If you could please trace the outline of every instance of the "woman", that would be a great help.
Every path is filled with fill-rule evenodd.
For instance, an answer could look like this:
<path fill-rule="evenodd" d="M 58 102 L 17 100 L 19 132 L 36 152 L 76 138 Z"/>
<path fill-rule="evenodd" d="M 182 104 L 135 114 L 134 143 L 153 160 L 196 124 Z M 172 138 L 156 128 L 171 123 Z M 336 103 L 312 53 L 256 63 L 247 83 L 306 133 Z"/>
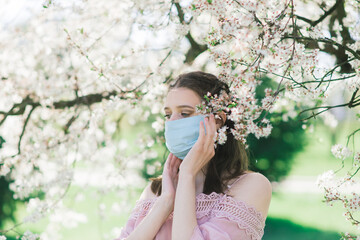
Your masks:
<path fill-rule="evenodd" d="M 233 136 L 229 131 L 235 123 L 228 119 L 224 112 L 217 113 L 216 118 L 212 113 L 209 117 L 200 115 L 196 111 L 196 106 L 202 103 L 205 95 L 209 92 L 212 96 L 219 95 L 221 91 L 229 92 L 228 86 L 217 79 L 214 75 L 202 72 L 192 72 L 180 75 L 176 81 L 170 88 L 166 99 L 164 111 L 166 115 L 165 134 L 166 144 L 170 152 L 164 166 L 162 177 L 154 179 L 144 190 L 119 238 L 129 240 L 151 239 L 162 240 L 200 240 L 261 239 L 271 198 L 271 185 L 267 178 L 258 173 L 247 171 L 247 156 L 245 149 Z M 225 125 L 228 127 L 227 138 L 225 144 L 214 147 L 214 137 L 217 129 Z"/>

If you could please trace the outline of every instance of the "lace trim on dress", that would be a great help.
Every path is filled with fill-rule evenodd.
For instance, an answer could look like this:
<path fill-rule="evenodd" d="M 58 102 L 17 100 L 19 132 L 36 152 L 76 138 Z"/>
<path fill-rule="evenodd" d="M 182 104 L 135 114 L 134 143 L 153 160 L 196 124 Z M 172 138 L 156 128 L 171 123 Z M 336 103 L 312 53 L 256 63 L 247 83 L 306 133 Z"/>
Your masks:
<path fill-rule="evenodd" d="M 210 218 L 214 217 L 225 218 L 236 223 L 240 229 L 244 229 L 249 236 L 253 239 L 259 239 L 263 236 L 265 224 L 265 219 L 260 212 L 253 207 L 242 201 L 237 200 L 232 197 L 225 194 L 221 194 L 213 192 L 209 195 L 202 193 L 196 196 L 196 215 L 198 219 L 206 216 Z M 145 217 L 157 199 L 156 197 L 152 199 L 138 200 L 134 209 L 130 217 L 135 219 L 140 216 Z M 173 213 L 170 213 L 169 219 L 173 219 Z"/>

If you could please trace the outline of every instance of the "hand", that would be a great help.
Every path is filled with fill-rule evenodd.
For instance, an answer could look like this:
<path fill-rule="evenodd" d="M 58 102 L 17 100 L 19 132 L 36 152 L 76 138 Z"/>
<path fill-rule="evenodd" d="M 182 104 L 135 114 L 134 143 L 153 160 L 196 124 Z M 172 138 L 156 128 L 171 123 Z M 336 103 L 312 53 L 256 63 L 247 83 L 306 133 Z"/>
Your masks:
<path fill-rule="evenodd" d="M 165 163 L 162 176 L 162 189 L 161 196 L 172 200 L 173 201 L 175 200 L 175 196 L 176 190 L 179 174 L 178 170 L 182 160 L 178 158 L 174 155 L 170 153 Z"/>
<path fill-rule="evenodd" d="M 210 161 L 215 154 L 214 142 L 214 138 L 216 133 L 216 124 L 215 119 L 212 113 L 208 119 L 206 116 L 205 121 L 206 133 L 205 135 L 204 123 L 200 121 L 199 137 L 197 141 L 189 152 L 184 159 L 181 165 L 180 170 L 180 174 L 189 174 L 195 177 L 198 172 Z"/>

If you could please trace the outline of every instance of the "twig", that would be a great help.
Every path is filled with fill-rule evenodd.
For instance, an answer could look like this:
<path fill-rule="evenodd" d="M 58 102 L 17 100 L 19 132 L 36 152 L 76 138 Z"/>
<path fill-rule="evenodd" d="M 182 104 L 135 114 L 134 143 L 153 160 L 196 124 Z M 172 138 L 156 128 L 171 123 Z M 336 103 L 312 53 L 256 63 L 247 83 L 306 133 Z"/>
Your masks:
<path fill-rule="evenodd" d="M 315 107 L 303 110 L 298 114 L 300 115 L 308 111 L 312 111 L 313 110 L 325 108 L 325 109 L 319 112 L 315 113 L 313 111 L 313 113 L 310 117 L 303 119 L 300 120 L 303 121 L 304 121 L 314 117 L 324 112 L 329 110 L 330 109 L 335 108 L 349 106 L 347 107 L 352 108 L 356 106 L 360 105 L 360 102 L 358 102 L 356 101 L 355 103 L 350 101 L 350 102 L 343 104 L 332 106 L 323 106 Z"/>
<path fill-rule="evenodd" d="M 355 58 L 360 60 L 360 54 L 358 53 L 354 50 L 350 48 L 345 45 L 339 43 L 331 39 L 327 38 L 321 38 L 315 39 L 308 37 L 300 37 L 288 35 L 286 37 L 285 35 L 283 39 L 294 39 L 302 41 L 315 42 L 322 42 L 334 45 L 343 49 L 351 53 Z"/>
<path fill-rule="evenodd" d="M 35 109 L 37 107 L 33 107 L 30 111 L 24 123 L 22 131 L 19 138 L 18 145 L 18 153 L 12 156 L 13 157 L 20 154 L 21 152 L 21 145 L 22 139 L 24 135 L 27 125 L 30 119 L 31 115 Z"/>

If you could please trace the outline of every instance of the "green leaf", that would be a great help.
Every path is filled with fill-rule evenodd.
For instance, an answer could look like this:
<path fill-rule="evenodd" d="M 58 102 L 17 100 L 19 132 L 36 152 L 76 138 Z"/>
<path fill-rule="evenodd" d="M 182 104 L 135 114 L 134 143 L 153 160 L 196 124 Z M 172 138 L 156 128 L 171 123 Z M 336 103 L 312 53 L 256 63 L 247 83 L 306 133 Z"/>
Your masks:
<path fill-rule="evenodd" d="M 235 103 L 232 103 L 228 105 L 228 108 L 232 108 L 237 106 L 239 104 Z"/>
<path fill-rule="evenodd" d="M 140 97 L 144 94 L 140 91 L 136 91 L 138 92 L 135 92 L 136 96 L 136 97 Z"/>
<path fill-rule="evenodd" d="M 212 4 L 212 0 L 208 0 L 206 1 L 210 4 Z"/>
<path fill-rule="evenodd" d="M 233 61 L 231 61 L 231 69 L 234 70 L 236 69 L 237 65 L 238 64 Z"/>
<path fill-rule="evenodd" d="M 6 142 L 4 138 L 1 136 L 0 137 L 0 148 L 2 148 L 2 145 Z"/>

